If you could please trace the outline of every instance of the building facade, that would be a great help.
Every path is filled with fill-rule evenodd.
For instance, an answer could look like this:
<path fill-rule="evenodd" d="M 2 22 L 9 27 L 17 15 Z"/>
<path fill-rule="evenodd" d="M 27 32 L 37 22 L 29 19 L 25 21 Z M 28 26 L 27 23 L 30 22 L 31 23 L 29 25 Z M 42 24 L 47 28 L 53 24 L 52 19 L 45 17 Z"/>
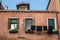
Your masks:
<path fill-rule="evenodd" d="M 33 10 L 29 10 L 30 8 L 29 9 L 30 4 L 25 2 L 23 2 L 19 4 L 16 5 L 17 9 L 18 10 L 6 10 L 3 8 L 3 10 L 0 10 L 0 39 L 3 40 L 58 40 L 59 37 L 60 39 L 60 10 L 59 12 L 60 8 L 60 5 L 59 7 L 60 3 L 60 0 L 49 0 L 48 6 L 47 7 L 45 11 L 39 11 Z M 0 6 L 2 7 L 4 6 Z"/>

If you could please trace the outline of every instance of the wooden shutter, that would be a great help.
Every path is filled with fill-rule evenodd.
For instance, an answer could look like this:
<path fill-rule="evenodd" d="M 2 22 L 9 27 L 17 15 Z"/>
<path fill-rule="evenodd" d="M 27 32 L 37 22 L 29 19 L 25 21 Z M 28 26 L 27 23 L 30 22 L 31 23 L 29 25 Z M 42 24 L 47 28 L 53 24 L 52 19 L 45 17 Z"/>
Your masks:
<path fill-rule="evenodd" d="M 11 20 L 9 18 L 8 20 L 8 29 L 12 28 L 11 27 L 11 23 L 10 25 Z"/>

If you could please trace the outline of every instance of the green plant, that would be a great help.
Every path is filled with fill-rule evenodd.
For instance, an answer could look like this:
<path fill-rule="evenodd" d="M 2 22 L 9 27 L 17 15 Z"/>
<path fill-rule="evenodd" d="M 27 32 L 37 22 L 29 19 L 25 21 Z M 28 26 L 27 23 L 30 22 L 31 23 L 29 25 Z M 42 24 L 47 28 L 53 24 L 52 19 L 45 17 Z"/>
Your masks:
<path fill-rule="evenodd" d="M 58 34 L 58 31 L 54 30 L 56 31 L 53 31 L 53 34 Z"/>
<path fill-rule="evenodd" d="M 12 29 L 8 31 L 11 33 L 17 33 L 18 31 L 18 29 Z"/>

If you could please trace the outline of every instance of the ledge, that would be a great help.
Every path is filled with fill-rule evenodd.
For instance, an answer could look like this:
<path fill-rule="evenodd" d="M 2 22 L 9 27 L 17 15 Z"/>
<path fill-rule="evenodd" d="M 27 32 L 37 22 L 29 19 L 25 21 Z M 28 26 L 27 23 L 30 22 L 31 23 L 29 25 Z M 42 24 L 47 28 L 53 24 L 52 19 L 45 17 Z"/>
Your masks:
<path fill-rule="evenodd" d="M 54 10 L 0 10 L 0 12 L 29 12 L 27 13 L 32 12 L 38 12 L 36 13 L 40 12 L 41 14 L 41 12 L 46 13 L 58 13 L 58 11 Z"/>

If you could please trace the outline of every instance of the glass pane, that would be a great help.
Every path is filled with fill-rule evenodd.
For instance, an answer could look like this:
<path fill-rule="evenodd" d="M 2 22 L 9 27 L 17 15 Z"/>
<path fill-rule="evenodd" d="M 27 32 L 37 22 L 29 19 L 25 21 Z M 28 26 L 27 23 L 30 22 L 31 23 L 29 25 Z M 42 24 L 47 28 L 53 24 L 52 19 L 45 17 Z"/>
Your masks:
<path fill-rule="evenodd" d="M 11 24 L 11 29 L 14 29 L 14 24 Z"/>
<path fill-rule="evenodd" d="M 13 20 L 15 19 L 11 20 L 11 23 L 17 23 L 17 20 Z"/>
<path fill-rule="evenodd" d="M 52 26 L 53 29 L 55 29 L 55 24 L 54 19 L 48 19 L 48 26 Z"/>
<path fill-rule="evenodd" d="M 11 29 L 13 29 L 17 28 L 17 24 L 11 24 Z"/>
<path fill-rule="evenodd" d="M 15 28 L 17 28 L 17 24 L 15 24 Z"/>
<path fill-rule="evenodd" d="M 33 20 L 31 19 L 25 19 L 25 28 L 26 30 L 31 29 L 31 25 L 33 25 Z"/>
<path fill-rule="evenodd" d="M 31 26 L 30 25 L 26 25 L 25 28 L 27 30 L 31 29 Z"/>

